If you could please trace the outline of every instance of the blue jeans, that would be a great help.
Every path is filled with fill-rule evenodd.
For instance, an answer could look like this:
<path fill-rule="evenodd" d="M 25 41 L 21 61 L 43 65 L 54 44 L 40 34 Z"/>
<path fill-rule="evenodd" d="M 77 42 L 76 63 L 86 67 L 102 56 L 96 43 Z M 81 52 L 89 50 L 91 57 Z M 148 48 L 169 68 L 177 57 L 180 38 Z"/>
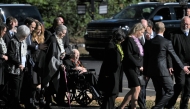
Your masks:
<path fill-rule="evenodd" d="M 138 103 L 140 107 L 140 109 L 145 109 L 146 107 L 146 86 L 148 85 L 141 85 L 141 90 L 139 94 L 138 101 Z"/>

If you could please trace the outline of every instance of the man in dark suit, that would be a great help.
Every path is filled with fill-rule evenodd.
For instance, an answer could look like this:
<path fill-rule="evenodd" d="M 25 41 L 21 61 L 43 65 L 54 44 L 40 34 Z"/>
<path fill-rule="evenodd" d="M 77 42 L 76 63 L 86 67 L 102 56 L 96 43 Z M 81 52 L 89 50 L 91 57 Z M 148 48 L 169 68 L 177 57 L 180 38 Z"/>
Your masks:
<path fill-rule="evenodd" d="M 172 43 L 168 40 L 163 37 L 163 34 L 165 30 L 165 26 L 164 23 L 160 22 L 157 22 L 155 25 L 155 31 L 157 35 L 151 40 L 147 43 L 145 43 L 144 56 L 144 65 L 143 63 L 144 69 L 144 75 L 151 78 L 155 88 L 156 94 L 155 106 L 151 108 L 154 109 L 159 109 L 163 108 L 173 95 L 174 91 L 173 90 L 173 82 L 169 71 L 167 65 L 167 54 L 169 53 L 175 60 L 178 64 L 179 68 L 183 70 L 185 75 L 190 73 L 189 69 L 188 71 L 189 66 L 184 66 L 180 59 L 179 58 L 176 54 L 173 49 Z M 163 91 L 165 92 L 163 95 Z"/>
<path fill-rule="evenodd" d="M 190 93 L 190 77 L 189 75 L 185 75 L 183 69 L 182 71 L 178 65 L 177 67 L 177 63 L 169 58 L 170 59 L 169 63 L 169 67 L 172 72 L 174 75 L 176 84 L 174 86 L 174 95 L 172 98 L 169 102 L 167 106 L 170 109 L 172 109 L 175 104 L 177 99 L 181 92 L 182 90 L 182 93 L 180 105 L 180 109 L 188 109 L 188 104 Z M 189 32 L 190 24 L 190 18 L 187 16 L 186 16 L 182 18 L 181 23 L 181 29 L 178 30 L 180 31 L 174 31 L 170 36 L 170 38 L 174 47 L 174 50 L 184 65 L 190 65 L 190 36 Z"/>
<path fill-rule="evenodd" d="M 144 46 L 145 43 L 151 39 L 155 37 L 156 33 L 153 31 L 153 27 L 154 25 L 152 21 L 148 20 L 148 21 L 144 19 L 142 19 L 141 22 L 143 26 L 144 26 L 146 31 L 145 31 L 143 36 L 141 37 L 140 41 L 143 46 Z M 141 89 L 140 94 L 139 92 L 138 102 L 140 109 L 146 109 L 146 88 L 149 80 L 147 80 L 145 85 L 141 85 Z"/>
<path fill-rule="evenodd" d="M 14 21 L 15 18 L 11 16 L 9 16 L 6 20 L 7 29 L 6 33 L 3 38 L 5 42 L 7 47 L 8 47 L 9 43 L 11 40 L 11 39 L 15 33 L 14 30 L 14 29 L 16 25 L 16 23 Z"/>

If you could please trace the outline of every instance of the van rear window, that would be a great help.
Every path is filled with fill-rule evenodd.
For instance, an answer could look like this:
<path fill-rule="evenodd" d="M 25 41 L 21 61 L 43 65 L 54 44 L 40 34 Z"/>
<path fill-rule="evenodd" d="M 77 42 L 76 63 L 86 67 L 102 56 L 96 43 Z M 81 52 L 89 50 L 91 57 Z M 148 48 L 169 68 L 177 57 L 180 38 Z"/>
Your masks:
<path fill-rule="evenodd" d="M 31 17 L 40 21 L 41 23 L 42 21 L 42 20 L 41 16 L 39 12 L 36 8 L 37 7 L 31 6 L 0 6 L 0 8 L 2 8 L 4 12 L 6 17 L 10 16 L 14 16 L 13 17 L 17 18 L 17 19 L 19 23 L 19 25 L 22 25 L 23 24 L 25 19 L 27 18 L 25 17 Z"/>

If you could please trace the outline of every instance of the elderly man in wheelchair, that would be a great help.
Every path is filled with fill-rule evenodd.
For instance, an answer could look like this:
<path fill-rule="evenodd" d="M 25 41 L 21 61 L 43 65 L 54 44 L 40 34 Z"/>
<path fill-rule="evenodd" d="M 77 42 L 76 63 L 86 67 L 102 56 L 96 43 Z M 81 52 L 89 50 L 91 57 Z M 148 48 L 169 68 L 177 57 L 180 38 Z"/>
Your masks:
<path fill-rule="evenodd" d="M 95 69 L 86 69 L 83 65 L 79 59 L 80 55 L 79 51 L 76 49 L 72 49 L 71 54 L 67 57 L 64 58 L 63 63 L 65 65 L 66 71 L 65 69 L 66 75 L 66 90 L 67 90 L 65 94 L 64 95 L 62 94 L 61 96 L 66 96 L 60 101 L 64 102 L 61 104 L 65 104 L 70 105 L 70 103 L 74 100 L 78 103 L 83 106 L 87 106 L 89 104 L 94 100 L 96 100 L 101 106 L 101 98 L 102 98 L 101 94 L 98 90 L 97 85 L 97 81 Z M 61 95 L 57 95 L 59 96 Z"/>

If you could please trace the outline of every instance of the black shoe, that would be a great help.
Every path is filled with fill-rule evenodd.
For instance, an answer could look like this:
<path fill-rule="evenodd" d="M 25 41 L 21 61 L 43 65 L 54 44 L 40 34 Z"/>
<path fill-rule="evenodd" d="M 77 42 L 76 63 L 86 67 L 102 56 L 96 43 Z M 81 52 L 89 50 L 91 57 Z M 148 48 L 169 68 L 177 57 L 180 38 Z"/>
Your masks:
<path fill-rule="evenodd" d="M 173 105 L 172 107 L 168 107 L 167 109 L 174 109 Z"/>
<path fill-rule="evenodd" d="M 164 106 L 164 108 L 169 109 L 174 109 L 174 106 L 166 106 L 168 105 Z"/>
<path fill-rule="evenodd" d="M 48 105 L 46 104 L 44 108 L 45 109 L 52 109 L 51 106 L 52 105 Z"/>
<path fill-rule="evenodd" d="M 131 105 L 130 106 L 129 104 L 128 109 L 131 109 Z"/>
<path fill-rule="evenodd" d="M 60 102 L 57 103 L 58 106 L 69 107 L 69 103 L 62 102 L 58 103 Z"/>
<path fill-rule="evenodd" d="M 33 101 L 32 103 L 26 104 L 25 107 L 27 109 L 38 109 L 38 105 L 37 107 Z"/>
<path fill-rule="evenodd" d="M 44 99 L 40 98 L 39 103 L 39 105 L 41 108 L 45 106 L 46 103 Z"/>

